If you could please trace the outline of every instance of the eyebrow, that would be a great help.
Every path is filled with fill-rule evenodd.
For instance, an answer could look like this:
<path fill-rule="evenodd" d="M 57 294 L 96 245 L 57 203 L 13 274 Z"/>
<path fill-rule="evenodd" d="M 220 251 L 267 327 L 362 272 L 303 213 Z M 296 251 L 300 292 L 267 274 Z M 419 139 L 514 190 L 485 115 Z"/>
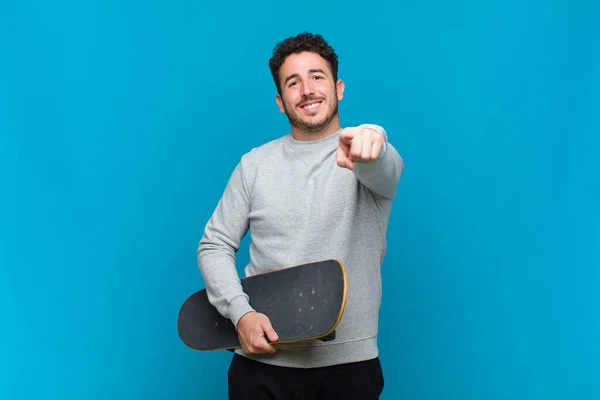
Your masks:
<path fill-rule="evenodd" d="M 284 84 L 284 85 L 287 84 L 288 81 L 294 78 L 299 77 L 299 73 L 295 73 L 290 75 L 285 79 Z M 326 75 L 325 71 L 324 71 L 321 69 L 311 69 L 310 68 L 309 73 L 321 73 L 325 75 Z"/>

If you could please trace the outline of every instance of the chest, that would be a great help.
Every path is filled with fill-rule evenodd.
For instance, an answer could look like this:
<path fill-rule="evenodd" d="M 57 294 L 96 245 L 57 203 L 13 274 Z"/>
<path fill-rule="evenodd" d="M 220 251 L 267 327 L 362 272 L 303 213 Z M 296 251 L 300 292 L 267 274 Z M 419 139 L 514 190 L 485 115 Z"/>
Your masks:
<path fill-rule="evenodd" d="M 250 227 L 252 231 L 273 236 L 288 236 L 300 233 L 305 234 L 311 231 L 320 231 L 337 222 L 351 218 L 360 202 L 361 185 L 351 171 L 338 167 L 334 159 L 310 167 L 300 164 L 283 165 L 273 169 L 266 169 L 258 175 L 251 195 Z"/>

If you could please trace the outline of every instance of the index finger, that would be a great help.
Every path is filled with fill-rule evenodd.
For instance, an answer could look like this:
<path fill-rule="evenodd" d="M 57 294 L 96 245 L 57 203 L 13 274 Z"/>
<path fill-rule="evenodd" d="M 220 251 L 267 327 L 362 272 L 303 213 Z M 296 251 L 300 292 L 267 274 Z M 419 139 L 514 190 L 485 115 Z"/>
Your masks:
<path fill-rule="evenodd" d="M 272 344 L 270 344 L 268 338 L 264 335 L 263 340 L 261 340 L 254 346 L 264 352 L 269 353 L 275 353 L 275 346 Z"/>
<path fill-rule="evenodd" d="M 347 129 L 342 129 L 340 133 L 340 141 L 341 141 L 346 144 L 351 144 L 352 140 L 354 137 L 354 135 L 351 130 Z"/>

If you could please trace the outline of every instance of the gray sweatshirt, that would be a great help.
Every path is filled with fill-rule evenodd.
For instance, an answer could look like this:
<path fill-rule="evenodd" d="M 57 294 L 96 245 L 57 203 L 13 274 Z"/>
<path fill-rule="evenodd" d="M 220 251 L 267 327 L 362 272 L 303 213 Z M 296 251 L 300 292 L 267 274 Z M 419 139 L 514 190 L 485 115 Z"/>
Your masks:
<path fill-rule="evenodd" d="M 337 166 L 336 158 L 340 131 L 322 139 L 311 141 L 297 141 L 289 134 L 253 149 L 242 156 L 231 177 L 198 245 L 197 260 L 211 303 L 236 326 L 240 318 L 252 309 L 248 297 L 242 290 L 236 268 L 236 254 L 243 238 L 250 230 L 249 263 L 245 268 L 245 275 L 249 276 L 269 270 L 334 258 L 344 263 L 348 276 L 348 286 L 346 308 L 333 341 L 310 340 L 292 344 L 278 344 L 276 354 L 248 355 L 237 349 L 238 354 L 274 365 L 309 368 L 366 360 L 378 356 L 377 340 L 379 311 L 381 299 L 381 268 L 386 248 L 386 232 L 392 203 L 404 164 L 396 149 L 389 143 L 384 129 L 377 125 L 363 124 L 381 133 L 385 144 L 378 159 L 368 163 L 355 163 L 354 171 Z"/>

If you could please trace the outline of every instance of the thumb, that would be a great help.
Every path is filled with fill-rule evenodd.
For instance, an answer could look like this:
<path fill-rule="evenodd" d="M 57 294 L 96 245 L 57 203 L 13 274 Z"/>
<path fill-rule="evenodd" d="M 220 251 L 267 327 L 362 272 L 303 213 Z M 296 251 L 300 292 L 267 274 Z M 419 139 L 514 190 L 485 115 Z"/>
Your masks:
<path fill-rule="evenodd" d="M 279 339 L 277 334 L 273 328 L 270 322 L 271 321 L 263 321 L 262 326 L 263 330 L 267 337 L 271 342 L 275 342 Z"/>
<path fill-rule="evenodd" d="M 353 161 L 348 158 L 348 155 L 346 150 L 341 146 L 337 148 L 337 156 L 336 154 L 337 164 L 338 166 L 353 170 L 354 165 Z"/>

